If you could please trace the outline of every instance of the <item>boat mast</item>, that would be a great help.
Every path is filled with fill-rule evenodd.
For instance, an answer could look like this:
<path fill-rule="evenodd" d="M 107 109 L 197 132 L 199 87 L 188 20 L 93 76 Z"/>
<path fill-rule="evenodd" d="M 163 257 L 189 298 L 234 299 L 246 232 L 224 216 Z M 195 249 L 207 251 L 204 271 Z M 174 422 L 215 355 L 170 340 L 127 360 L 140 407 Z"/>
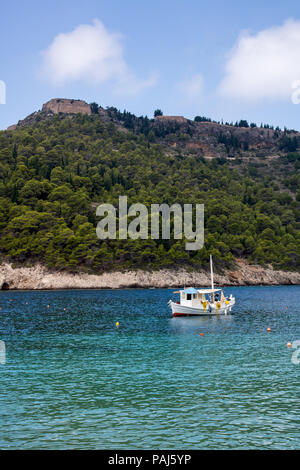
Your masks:
<path fill-rule="evenodd" d="M 210 262 L 211 278 L 211 282 L 212 296 L 213 304 L 214 302 L 214 283 L 213 272 L 213 268 L 212 255 L 210 255 Z"/>

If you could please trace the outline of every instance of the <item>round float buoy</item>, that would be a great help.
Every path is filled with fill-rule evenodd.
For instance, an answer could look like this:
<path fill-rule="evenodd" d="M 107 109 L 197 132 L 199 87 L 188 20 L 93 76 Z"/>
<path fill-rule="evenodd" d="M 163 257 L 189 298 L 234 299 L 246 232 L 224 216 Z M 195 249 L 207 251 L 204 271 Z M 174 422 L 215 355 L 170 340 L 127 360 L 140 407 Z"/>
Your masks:
<path fill-rule="evenodd" d="M 62 309 L 65 311 L 66 311 L 66 308 Z"/>
<path fill-rule="evenodd" d="M 290 342 L 288 342 L 287 345 L 288 348 L 292 347 L 292 343 Z"/>
<path fill-rule="evenodd" d="M 50 308 L 50 305 L 47 305 L 47 308 Z"/>
<path fill-rule="evenodd" d="M 119 322 L 117 320 L 116 325 L 118 328 L 119 326 Z"/>
<path fill-rule="evenodd" d="M 267 332 L 271 332 L 271 328 L 269 326 L 267 329 Z"/>
<path fill-rule="evenodd" d="M 200 336 L 203 336 L 203 333 L 200 333 Z"/>

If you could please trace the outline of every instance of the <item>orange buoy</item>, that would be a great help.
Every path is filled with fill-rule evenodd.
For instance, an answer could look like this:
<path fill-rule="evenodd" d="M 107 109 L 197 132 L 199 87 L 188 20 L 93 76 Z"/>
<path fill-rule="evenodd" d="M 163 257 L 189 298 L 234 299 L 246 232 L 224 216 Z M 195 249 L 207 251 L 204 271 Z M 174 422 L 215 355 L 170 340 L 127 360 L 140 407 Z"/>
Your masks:
<path fill-rule="evenodd" d="M 47 308 L 50 308 L 50 305 L 47 305 Z"/>
<path fill-rule="evenodd" d="M 200 333 L 200 336 L 203 336 L 203 333 Z"/>
<path fill-rule="evenodd" d="M 267 329 L 268 332 L 271 332 L 271 328 L 269 326 Z"/>
<path fill-rule="evenodd" d="M 288 348 L 292 347 L 292 343 L 290 342 L 288 342 L 287 345 Z"/>
<path fill-rule="evenodd" d="M 65 311 L 66 311 L 66 308 L 62 309 Z"/>

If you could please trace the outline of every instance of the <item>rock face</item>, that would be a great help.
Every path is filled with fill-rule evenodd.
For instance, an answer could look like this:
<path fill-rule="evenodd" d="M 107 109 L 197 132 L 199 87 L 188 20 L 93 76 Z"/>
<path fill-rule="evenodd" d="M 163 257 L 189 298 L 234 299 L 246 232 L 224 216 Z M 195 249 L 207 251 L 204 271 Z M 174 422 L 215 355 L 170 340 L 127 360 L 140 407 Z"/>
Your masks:
<path fill-rule="evenodd" d="M 77 114 L 79 113 L 91 115 L 90 105 L 85 102 L 86 101 L 69 99 L 56 98 L 51 100 L 44 104 L 42 110 L 45 111 L 50 111 L 55 114 L 61 113 L 70 114 Z"/>
<path fill-rule="evenodd" d="M 184 155 L 188 155 L 192 150 L 192 153 L 207 158 L 221 157 L 225 158 L 242 157 L 248 159 L 256 157 L 278 158 L 282 153 L 282 139 L 286 139 L 290 141 L 300 138 L 300 133 L 291 130 L 286 133 L 281 131 L 268 128 L 254 127 L 236 127 L 236 126 L 205 121 L 201 122 L 195 122 L 180 116 L 157 116 L 152 123 L 152 127 L 160 143 L 167 147 L 173 144 L 175 138 L 176 140 L 174 147 Z"/>
<path fill-rule="evenodd" d="M 11 265 L 3 263 L 0 267 L 0 289 L 27 289 L 31 290 L 38 289 L 59 289 L 94 288 L 103 288 L 154 287 L 158 288 L 196 286 L 200 287 L 210 286 L 210 274 L 204 271 L 196 272 L 188 272 L 182 269 L 176 270 L 142 271 L 142 270 L 122 272 L 116 272 L 104 273 L 100 275 L 92 275 L 84 273 L 74 274 L 63 272 L 51 272 L 42 266 L 38 265 L 28 268 L 21 268 L 13 269 Z M 215 284 L 223 286 L 262 285 L 300 284 L 300 273 L 294 272 L 274 271 L 271 267 L 266 269 L 259 266 L 250 266 L 241 260 L 238 260 L 235 271 L 229 271 L 222 275 L 215 274 Z"/>

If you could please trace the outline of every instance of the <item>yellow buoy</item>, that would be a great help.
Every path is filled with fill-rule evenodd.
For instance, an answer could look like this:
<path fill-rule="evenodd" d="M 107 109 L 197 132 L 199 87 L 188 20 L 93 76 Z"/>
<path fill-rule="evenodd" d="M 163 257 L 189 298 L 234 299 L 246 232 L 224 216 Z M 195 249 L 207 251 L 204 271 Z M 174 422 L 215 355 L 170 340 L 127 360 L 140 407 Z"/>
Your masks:
<path fill-rule="evenodd" d="M 119 322 L 116 322 L 116 326 L 119 327 Z"/>

